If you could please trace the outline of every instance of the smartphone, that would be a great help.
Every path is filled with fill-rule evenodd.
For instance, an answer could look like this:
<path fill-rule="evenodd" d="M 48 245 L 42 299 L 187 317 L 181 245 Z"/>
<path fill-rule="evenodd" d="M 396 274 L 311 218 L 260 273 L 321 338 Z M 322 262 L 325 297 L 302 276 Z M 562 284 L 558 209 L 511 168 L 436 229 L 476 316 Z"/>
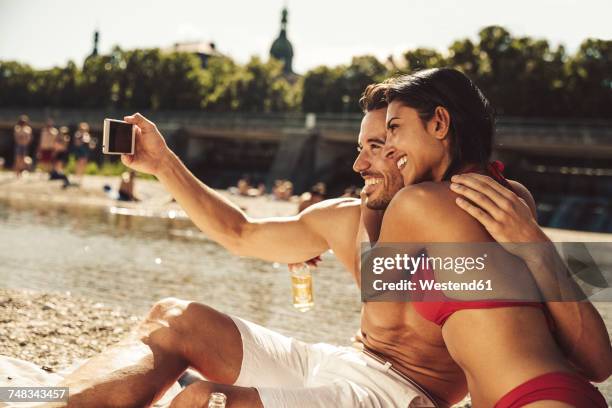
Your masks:
<path fill-rule="evenodd" d="M 106 118 L 104 120 L 103 133 L 103 154 L 122 154 L 133 155 L 135 146 L 135 126 L 124 121 Z"/>

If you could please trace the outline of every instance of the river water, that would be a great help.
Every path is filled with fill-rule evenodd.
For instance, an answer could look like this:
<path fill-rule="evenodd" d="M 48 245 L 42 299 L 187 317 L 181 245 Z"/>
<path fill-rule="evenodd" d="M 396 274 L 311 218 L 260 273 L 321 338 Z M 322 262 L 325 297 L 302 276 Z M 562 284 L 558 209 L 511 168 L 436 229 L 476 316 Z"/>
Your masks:
<path fill-rule="evenodd" d="M 314 273 L 315 308 L 305 313 L 294 310 L 291 301 L 290 276 L 286 266 L 232 255 L 217 244 L 206 239 L 186 220 L 137 217 L 115 214 L 105 210 L 77 208 L 51 208 L 0 203 L 0 285 L 7 288 L 25 288 L 46 291 L 70 292 L 76 295 L 111 304 L 115 304 L 132 313 L 145 313 L 155 300 L 170 296 L 203 302 L 226 313 L 233 314 L 307 341 L 320 341 L 347 344 L 359 326 L 360 294 L 349 275 L 331 253 L 324 254 L 323 261 Z"/>
<path fill-rule="evenodd" d="M 234 256 L 215 243 L 208 240 L 187 220 L 138 217 L 116 214 L 107 210 L 78 208 L 52 208 L 31 204 L 0 202 L 0 287 L 16 289 L 23 288 L 45 291 L 70 292 L 75 295 L 118 306 L 131 313 L 145 313 L 154 301 L 169 296 L 200 301 L 227 313 L 236 315 L 308 342 L 328 342 L 346 345 L 359 326 L 360 294 L 349 275 L 331 253 L 323 254 L 323 261 L 314 274 L 315 308 L 305 314 L 294 309 L 291 303 L 290 277 L 286 266 Z M 612 326 L 612 303 L 597 303 L 610 332 Z M 608 400 L 612 401 L 612 380 L 601 385 Z"/>

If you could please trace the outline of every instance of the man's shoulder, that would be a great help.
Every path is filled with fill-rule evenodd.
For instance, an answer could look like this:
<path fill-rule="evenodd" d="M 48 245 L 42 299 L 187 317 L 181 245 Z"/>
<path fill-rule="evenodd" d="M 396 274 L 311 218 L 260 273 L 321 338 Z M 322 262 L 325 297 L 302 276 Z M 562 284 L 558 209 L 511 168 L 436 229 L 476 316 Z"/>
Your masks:
<path fill-rule="evenodd" d="M 360 217 L 360 200 L 353 198 L 337 198 L 322 201 L 307 208 L 298 215 L 300 222 L 312 230 L 324 237 L 329 242 L 335 237 L 342 237 L 342 241 L 356 233 Z"/>
<path fill-rule="evenodd" d="M 341 198 L 327 199 L 312 205 L 307 208 L 300 213 L 301 217 L 315 218 L 327 217 L 336 215 L 354 215 L 358 217 L 360 212 L 360 206 L 361 200 L 356 198 L 347 198 L 343 197 Z"/>

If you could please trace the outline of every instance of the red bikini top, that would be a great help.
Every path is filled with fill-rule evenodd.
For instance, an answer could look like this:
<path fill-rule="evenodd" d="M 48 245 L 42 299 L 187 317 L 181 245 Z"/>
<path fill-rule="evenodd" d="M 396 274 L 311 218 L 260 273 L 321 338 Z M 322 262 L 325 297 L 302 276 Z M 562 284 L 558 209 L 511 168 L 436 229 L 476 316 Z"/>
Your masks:
<path fill-rule="evenodd" d="M 546 315 L 551 330 L 553 329 L 552 322 L 543 303 L 539 302 L 491 300 L 477 301 L 458 301 L 452 300 L 444 295 L 443 291 L 433 290 L 421 290 L 413 294 L 415 300 L 412 303 L 415 309 L 422 317 L 439 325 L 443 326 L 447 319 L 456 311 L 468 309 L 479 309 L 513 307 L 534 307 L 542 309 Z M 499 161 L 494 161 L 488 165 L 486 169 L 490 176 L 499 183 L 508 189 L 513 190 L 511 186 L 503 175 L 504 165 Z M 414 279 L 435 280 L 435 275 L 433 270 L 427 267 L 428 263 L 427 266 L 417 271 L 414 275 Z M 461 173 L 473 172 L 477 169 L 469 168 Z"/>

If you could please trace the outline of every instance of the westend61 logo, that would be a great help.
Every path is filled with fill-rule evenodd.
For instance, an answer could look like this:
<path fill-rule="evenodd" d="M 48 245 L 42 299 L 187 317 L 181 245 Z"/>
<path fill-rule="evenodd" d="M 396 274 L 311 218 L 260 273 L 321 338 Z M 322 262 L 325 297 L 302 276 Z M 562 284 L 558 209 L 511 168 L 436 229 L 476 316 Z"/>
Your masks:
<path fill-rule="evenodd" d="M 417 271 L 422 269 L 451 271 L 460 274 L 472 271 L 485 271 L 485 259 L 488 257 L 486 253 L 478 257 L 455 257 L 427 256 L 424 252 L 416 256 L 411 256 L 407 254 L 396 254 L 390 257 L 374 257 L 372 261 L 372 272 L 378 275 L 390 270 L 402 270 L 414 275 Z"/>
<path fill-rule="evenodd" d="M 474 279 L 467 281 L 457 282 L 452 280 L 436 281 L 433 271 L 441 271 L 461 275 L 467 272 L 482 272 L 486 270 L 485 261 L 487 254 L 480 256 L 428 256 L 423 252 L 415 256 L 404 253 L 391 256 L 372 257 L 372 274 L 381 275 L 386 272 L 397 275 L 412 275 L 412 279 L 404 279 L 388 281 L 381 279 L 375 279 L 372 284 L 372 288 L 377 291 L 492 291 L 492 280 Z"/>
<path fill-rule="evenodd" d="M 384 243 L 371 246 L 367 244 L 362 245 L 361 262 L 361 281 L 362 301 L 420 302 L 469 301 L 485 300 L 543 302 L 552 301 L 609 300 L 612 296 L 609 282 L 612 282 L 612 243 L 507 243 L 485 242 L 481 243 Z"/>

